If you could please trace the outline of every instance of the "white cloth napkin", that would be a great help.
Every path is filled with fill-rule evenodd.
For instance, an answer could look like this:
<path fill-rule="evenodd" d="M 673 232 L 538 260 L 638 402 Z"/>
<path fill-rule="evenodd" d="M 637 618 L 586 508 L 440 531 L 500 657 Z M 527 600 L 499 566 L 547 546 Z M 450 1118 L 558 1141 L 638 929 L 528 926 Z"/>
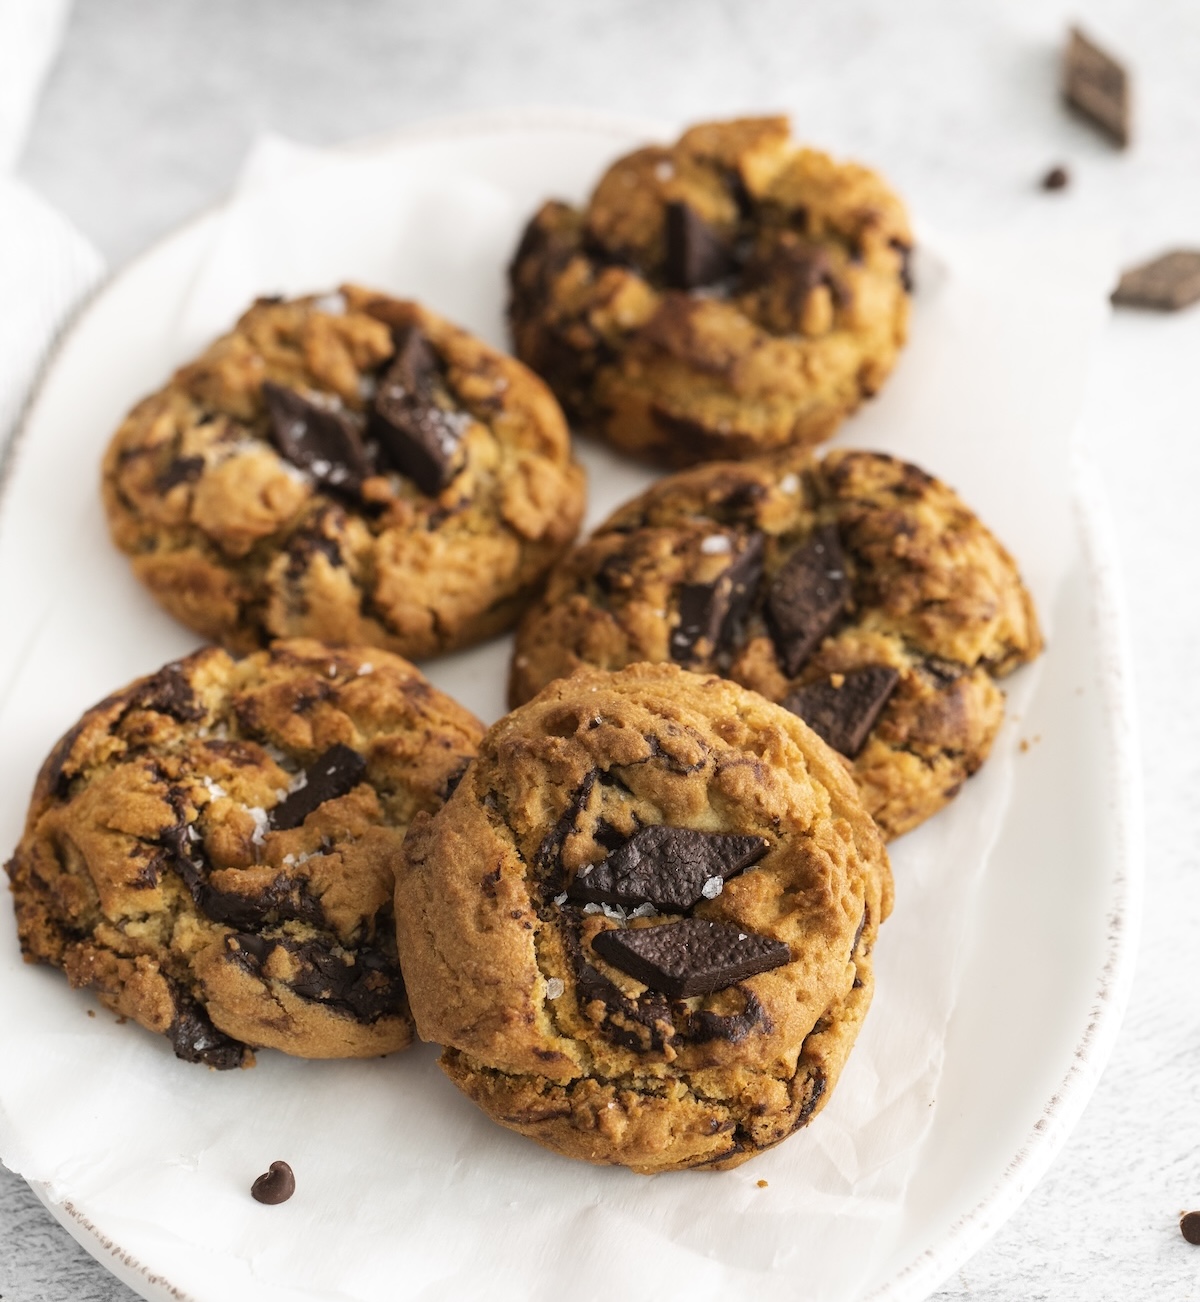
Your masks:
<path fill-rule="evenodd" d="M 11 437 L 38 371 L 66 319 L 102 277 L 104 266 L 98 254 L 71 224 L 23 183 L 7 175 L 23 146 L 40 86 L 58 45 L 69 6 L 68 0 L 0 0 L 0 311 L 0 454 L 6 461 Z"/>

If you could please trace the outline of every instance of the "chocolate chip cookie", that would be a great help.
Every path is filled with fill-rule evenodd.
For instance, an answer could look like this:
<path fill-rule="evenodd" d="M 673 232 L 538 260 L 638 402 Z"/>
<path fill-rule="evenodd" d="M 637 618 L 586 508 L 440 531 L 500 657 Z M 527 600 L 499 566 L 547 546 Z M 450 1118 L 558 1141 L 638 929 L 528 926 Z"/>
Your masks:
<path fill-rule="evenodd" d="M 524 367 L 418 305 L 350 286 L 331 296 L 257 301 L 230 332 L 133 410 L 115 435 L 104 459 L 104 499 L 113 538 L 160 603 L 194 630 L 234 650 L 248 651 L 277 636 L 312 636 L 332 643 L 376 645 L 418 659 L 473 643 L 510 627 L 549 566 L 576 534 L 584 502 L 584 474 L 572 460 L 563 414 L 545 385 Z"/>
<path fill-rule="evenodd" d="M 915 466 L 882 454 L 838 449 L 819 459 L 809 451 L 789 450 L 756 461 L 708 465 L 662 480 L 618 511 L 563 559 L 518 630 L 510 683 L 512 703 L 524 702 L 551 680 L 587 663 L 612 670 L 637 661 L 672 661 L 690 669 L 719 672 L 798 713 L 850 762 L 868 808 L 888 838 L 898 836 L 940 809 L 985 760 L 1004 716 L 1004 696 L 994 680 L 1037 656 L 1043 644 L 1034 608 L 1011 556 L 951 489 Z"/>
<path fill-rule="evenodd" d="M 691 128 L 673 145 L 642 148 L 610 166 L 583 210 L 550 201 L 530 221 L 510 269 L 510 321 L 517 354 L 548 381 L 574 423 L 635 455 L 672 466 L 753 455 L 786 445 L 819 443 L 883 384 L 907 335 L 912 237 L 903 205 L 874 172 L 791 142 L 786 117 L 711 123 Z"/>
<path fill-rule="evenodd" d="M 440 1063 L 452 1080 L 494 1119 L 564 1155 L 644 1171 L 734 1166 L 805 1125 L 829 1098 L 873 996 L 872 947 L 891 905 L 891 873 L 883 843 L 837 755 L 794 715 L 731 682 L 665 665 L 635 665 L 615 674 L 587 669 L 555 684 L 490 729 L 461 784 L 440 812 L 414 818 L 396 877 L 399 948 L 418 1032 L 446 1046 Z"/>
<path fill-rule="evenodd" d="M 63 968 L 72 986 L 90 989 L 106 1007 L 168 1037 L 178 1057 L 222 1069 L 251 1064 L 257 1045 L 314 1058 L 375 1056 L 407 1046 L 413 1030 L 395 948 L 392 907 L 394 861 L 413 815 L 440 807 L 474 753 L 483 727 L 399 657 L 374 649 L 336 649 L 297 638 L 237 661 L 218 648 L 202 650 L 128 686 L 90 710 L 58 743 L 39 773 L 22 840 L 7 867 L 25 959 Z"/>

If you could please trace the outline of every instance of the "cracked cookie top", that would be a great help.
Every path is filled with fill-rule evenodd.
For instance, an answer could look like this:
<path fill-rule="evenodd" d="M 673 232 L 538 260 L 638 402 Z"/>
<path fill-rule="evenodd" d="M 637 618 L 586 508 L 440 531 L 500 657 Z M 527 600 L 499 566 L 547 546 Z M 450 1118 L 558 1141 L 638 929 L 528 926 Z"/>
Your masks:
<path fill-rule="evenodd" d="M 418 1032 L 446 1046 L 441 1064 L 454 1081 L 495 1119 L 565 1155 L 646 1171 L 736 1164 L 806 1123 L 829 1095 L 871 999 L 871 946 L 891 903 L 891 873 L 881 840 L 838 758 L 794 715 L 731 682 L 665 665 L 637 665 L 615 674 L 586 669 L 552 686 L 491 728 L 457 790 L 439 813 L 414 818 L 397 876 L 398 939 Z"/>
<path fill-rule="evenodd" d="M 843 418 L 882 386 L 906 337 L 912 237 L 902 204 L 875 173 L 792 143 L 785 117 L 707 123 L 690 129 L 672 146 L 648 146 L 618 160 L 604 174 L 584 210 L 550 201 L 530 220 L 510 269 L 510 321 L 517 354 L 550 383 L 573 422 L 635 455 L 670 465 L 748 456 L 788 444 L 811 444 L 829 437 Z"/>
<path fill-rule="evenodd" d="M 1043 644 L 1034 607 L 1011 556 L 952 490 L 914 465 L 877 453 L 838 449 L 819 459 L 804 450 L 787 450 L 756 461 L 707 465 L 660 481 L 616 512 L 554 568 L 543 595 L 518 628 L 510 684 L 513 704 L 527 700 L 551 680 L 586 663 L 613 670 L 637 661 L 672 661 L 690 669 L 719 672 L 798 713 L 850 762 L 868 809 L 888 837 L 906 832 L 942 807 L 984 761 L 1004 716 L 1004 697 L 994 680 L 1037 656 Z"/>
<path fill-rule="evenodd" d="M 40 771 L 21 842 L 7 866 L 26 960 L 53 964 L 114 1011 L 168 1037 L 179 1057 L 222 1069 L 251 1064 L 258 1045 L 315 1058 L 374 1056 L 407 1046 L 413 1029 L 396 953 L 392 918 L 394 862 L 411 819 L 441 806 L 473 754 L 483 728 L 473 716 L 434 688 L 405 660 L 377 649 L 335 649 L 298 638 L 237 661 L 218 648 L 202 650 L 130 685 L 93 708 L 60 740 Z"/>
<path fill-rule="evenodd" d="M 375 645 L 417 658 L 470 644 L 510 627 L 548 568 L 576 534 L 584 505 L 584 474 L 571 458 L 567 429 L 553 396 L 531 371 L 418 305 L 351 286 L 324 297 L 256 301 L 232 330 L 128 414 L 103 459 L 103 494 L 112 536 L 159 602 L 190 627 L 234 650 L 247 651 L 279 636 L 310 636 L 334 643 Z"/>

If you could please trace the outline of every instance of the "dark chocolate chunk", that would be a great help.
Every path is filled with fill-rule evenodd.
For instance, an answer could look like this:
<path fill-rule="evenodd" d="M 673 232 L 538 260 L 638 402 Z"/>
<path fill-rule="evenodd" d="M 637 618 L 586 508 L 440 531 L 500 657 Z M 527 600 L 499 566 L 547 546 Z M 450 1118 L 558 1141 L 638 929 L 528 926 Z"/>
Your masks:
<path fill-rule="evenodd" d="M 311 812 L 327 801 L 344 796 L 363 780 L 367 764 L 361 754 L 338 742 L 327 750 L 305 771 L 305 782 L 270 811 L 271 826 L 276 829 L 285 830 L 300 826 Z"/>
<path fill-rule="evenodd" d="M 835 686 L 831 678 L 824 678 L 793 691 L 781 703 L 800 717 L 834 749 L 851 758 L 857 755 L 899 680 L 899 672 L 891 666 L 875 665 L 852 670 L 839 676 L 841 683 Z"/>
<path fill-rule="evenodd" d="M 1175 311 L 1188 306 L 1200 299 L 1200 250 L 1176 250 L 1124 272 L 1116 289 L 1111 296 L 1114 305 L 1139 307 L 1163 311 Z"/>
<path fill-rule="evenodd" d="M 413 325 L 397 336 L 397 350 L 392 364 L 381 379 L 375 399 L 373 429 L 388 460 L 402 474 L 412 479 L 423 493 L 435 497 L 453 480 L 461 466 L 462 437 L 470 418 L 464 412 L 445 409 L 435 398 L 435 381 L 439 373 L 436 354 L 424 333 Z"/>
<path fill-rule="evenodd" d="M 738 1044 L 754 1029 L 761 1027 L 769 1034 L 771 1023 L 762 1004 L 751 991 L 746 991 L 746 1000 L 743 1012 L 723 1015 L 699 1009 L 690 1016 L 683 1038 L 692 1043 L 702 1043 L 721 1040 Z"/>
<path fill-rule="evenodd" d="M 743 930 L 736 925 L 696 918 L 689 918 L 652 927 L 602 931 L 592 940 L 592 948 L 610 963 L 650 988 L 673 998 L 684 998 L 723 989 L 749 977 L 790 962 L 788 945 L 769 937 Z"/>
<path fill-rule="evenodd" d="M 171 993 L 175 1009 L 174 1017 L 166 1033 L 173 1045 L 176 1056 L 185 1061 L 204 1064 L 219 1070 L 225 1070 L 242 1067 L 248 1047 L 218 1030 L 213 1024 L 202 1006 L 177 987 Z"/>
<path fill-rule="evenodd" d="M 816 530 L 805 544 L 792 553 L 776 575 L 768 590 L 764 613 L 781 664 L 787 676 L 794 676 L 833 627 L 844 609 L 851 592 L 846 570 L 846 561 L 835 526 L 827 525 Z"/>
<path fill-rule="evenodd" d="M 168 664 L 148 678 L 130 694 L 129 703 L 131 708 L 148 710 L 167 715 L 181 722 L 197 722 L 205 717 L 206 710 L 197 700 L 188 680 L 175 664 Z"/>
<path fill-rule="evenodd" d="M 732 250 L 720 234 L 691 206 L 683 202 L 667 203 L 665 214 L 665 276 L 668 287 L 689 290 L 715 284 L 733 271 Z"/>
<path fill-rule="evenodd" d="M 822 285 L 828 288 L 835 304 L 840 306 L 848 302 L 848 291 L 835 273 L 832 261 L 824 248 L 809 244 L 793 232 L 785 232 L 778 241 L 751 258 L 745 269 L 742 286 L 747 289 L 765 289 L 780 309 L 780 327 L 801 312 L 811 292 Z"/>
<path fill-rule="evenodd" d="M 267 1172 L 259 1176 L 253 1183 L 251 1189 L 252 1197 L 261 1203 L 272 1205 L 280 1204 L 291 1198 L 295 1191 L 295 1181 L 294 1174 L 289 1164 L 283 1161 L 274 1161 Z"/>
<path fill-rule="evenodd" d="M 294 390 L 266 381 L 261 388 L 270 418 L 271 440 L 282 456 L 299 468 L 307 471 L 323 486 L 357 495 L 364 477 L 370 473 L 367 457 L 358 431 L 347 415 L 309 400 Z"/>
<path fill-rule="evenodd" d="M 1180 1219 L 1180 1231 L 1185 1240 L 1194 1245 L 1200 1245 L 1200 1211 L 1190 1211 L 1182 1215 Z"/>
<path fill-rule="evenodd" d="M 1066 103 L 1099 129 L 1117 146 L 1126 147 L 1130 140 L 1130 78 L 1123 66 L 1093 43 L 1079 28 L 1072 27 L 1064 55 L 1062 92 Z"/>
<path fill-rule="evenodd" d="M 172 459 L 155 479 L 155 488 L 160 494 L 165 494 L 179 484 L 194 482 L 204 470 L 205 460 L 200 455 Z"/>
<path fill-rule="evenodd" d="M 1047 191 L 1056 191 L 1066 188 L 1070 182 L 1070 174 L 1064 166 L 1055 166 L 1046 172 L 1041 179 L 1041 188 Z"/>
<path fill-rule="evenodd" d="M 769 850 L 769 843 L 764 837 L 720 834 L 655 824 L 642 829 L 599 863 L 576 875 L 567 892 L 572 899 L 625 906 L 635 906 L 647 903 L 664 912 L 684 912 L 704 898 L 704 885 L 714 878 L 723 882 L 758 861 Z"/>
<path fill-rule="evenodd" d="M 762 572 L 763 536 L 757 532 L 746 536 L 712 535 L 730 537 L 730 564 L 713 582 L 682 584 L 679 591 L 679 620 L 670 637 L 670 653 L 673 660 L 685 665 L 701 661 L 726 648 L 734 639 L 740 624 L 752 606 Z"/>
<path fill-rule="evenodd" d="M 303 998 L 330 1005 L 365 1023 L 372 1023 L 384 1016 L 399 1014 L 404 1006 L 405 989 L 397 958 L 383 950 L 364 945 L 340 955 L 317 941 L 286 941 L 285 946 L 300 966 L 300 973 L 291 979 L 292 989 Z"/>

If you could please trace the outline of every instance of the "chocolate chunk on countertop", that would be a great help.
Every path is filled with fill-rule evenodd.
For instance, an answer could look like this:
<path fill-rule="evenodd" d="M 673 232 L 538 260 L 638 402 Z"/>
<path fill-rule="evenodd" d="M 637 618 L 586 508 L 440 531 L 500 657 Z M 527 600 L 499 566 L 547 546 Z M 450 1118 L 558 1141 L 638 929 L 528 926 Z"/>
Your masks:
<path fill-rule="evenodd" d="M 322 486 L 357 494 L 370 469 L 360 434 L 347 414 L 313 402 L 296 391 L 266 380 L 262 386 L 262 394 L 270 419 L 271 440 L 283 457 L 297 467 L 310 473 Z"/>
<path fill-rule="evenodd" d="M 1062 95 L 1067 104 L 1101 131 L 1116 145 L 1123 148 L 1129 144 L 1131 133 L 1131 84 L 1129 74 L 1119 62 L 1092 42 L 1079 28 L 1072 26 L 1063 58 L 1062 73 Z"/>
<path fill-rule="evenodd" d="M 1200 1211 L 1191 1211 L 1183 1214 L 1180 1218 L 1180 1231 L 1183 1238 L 1188 1242 L 1194 1245 L 1200 1245 Z"/>
<path fill-rule="evenodd" d="M 764 612 L 784 672 L 790 676 L 797 674 L 804 663 L 836 623 L 851 596 L 845 557 L 835 526 L 827 525 L 816 530 L 805 544 L 792 553 L 773 580 L 767 594 Z"/>
<path fill-rule="evenodd" d="M 1063 166 L 1059 165 L 1051 168 L 1041 178 L 1041 189 L 1048 191 L 1058 191 L 1066 188 L 1070 183 L 1070 172 Z"/>
<path fill-rule="evenodd" d="M 592 948 L 605 960 L 650 988 L 675 999 L 711 993 L 790 961 L 789 946 L 772 938 L 740 929 L 734 924 L 691 918 L 655 926 L 601 931 L 592 941 Z"/>
<path fill-rule="evenodd" d="M 325 802 L 345 795 L 363 780 L 366 768 L 365 761 L 361 755 L 345 745 L 338 743 L 326 750 L 305 772 L 305 782 L 270 811 L 271 826 L 279 831 L 299 827 L 310 814 Z"/>
<path fill-rule="evenodd" d="M 417 326 L 411 326 L 398 335 L 396 356 L 381 380 L 375 397 L 372 429 L 386 458 L 400 473 L 412 479 L 423 493 L 435 497 L 452 481 L 461 466 L 461 443 L 469 418 L 466 413 L 447 409 L 438 403 L 434 390 L 439 366 L 431 342 Z"/>
<path fill-rule="evenodd" d="M 708 833 L 691 829 L 657 825 L 644 828 L 600 862 L 576 875 L 567 892 L 572 899 L 634 907 L 647 903 L 664 912 L 683 912 L 704 898 L 706 885 L 716 879 L 719 885 L 759 860 L 769 850 L 769 842 L 763 837 Z"/>
<path fill-rule="evenodd" d="M 890 665 L 872 665 L 824 678 L 796 689 L 785 698 L 782 704 L 801 718 L 834 749 L 852 759 L 858 754 L 899 680 L 899 672 Z"/>
<path fill-rule="evenodd" d="M 714 284 L 731 274 L 734 265 L 731 247 L 714 228 L 689 205 L 683 202 L 670 202 L 665 209 L 665 234 L 666 256 L 665 275 L 667 283 L 672 288 L 690 290 Z"/>
<path fill-rule="evenodd" d="M 1200 250 L 1175 250 L 1124 272 L 1112 296 L 1114 305 L 1135 307 L 1164 311 L 1177 311 L 1200 300 Z"/>

